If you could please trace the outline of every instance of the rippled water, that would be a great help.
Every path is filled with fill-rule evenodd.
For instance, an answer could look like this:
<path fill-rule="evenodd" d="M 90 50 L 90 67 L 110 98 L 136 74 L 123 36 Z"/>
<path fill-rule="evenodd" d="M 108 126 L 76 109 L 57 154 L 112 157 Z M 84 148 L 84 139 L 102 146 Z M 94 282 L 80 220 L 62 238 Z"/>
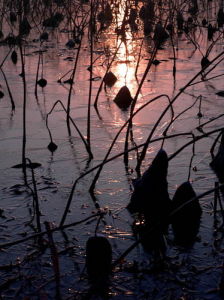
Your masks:
<path fill-rule="evenodd" d="M 41 215 L 41 224 L 44 231 L 44 222 L 48 221 L 59 224 L 74 182 L 82 173 L 102 162 L 106 153 L 119 129 L 129 117 L 129 110 L 121 111 L 112 100 L 122 86 L 126 84 L 134 97 L 148 62 L 151 43 L 139 32 L 133 34 L 127 30 L 126 41 L 122 43 L 111 69 L 119 79 L 112 88 L 102 89 L 98 104 L 99 116 L 91 104 L 91 145 L 94 158 L 89 162 L 85 147 L 74 129 L 69 137 L 66 122 L 66 115 L 59 105 L 49 117 L 49 125 L 54 141 L 59 147 L 52 155 L 47 148 L 50 141 L 46 125 L 46 116 L 57 99 L 67 105 L 69 85 L 57 82 L 60 77 L 73 67 L 74 61 L 75 50 L 70 50 L 64 45 L 68 40 L 69 33 L 60 31 L 63 27 L 54 31 L 49 30 L 49 41 L 43 43 L 43 76 L 49 82 L 45 88 L 38 87 L 38 99 L 35 98 L 34 90 L 40 43 L 35 40 L 37 33 L 28 38 L 25 48 L 25 65 L 27 88 L 27 139 L 26 156 L 41 165 L 35 172 Z M 172 229 L 168 231 L 166 257 L 162 263 L 156 263 L 153 255 L 138 245 L 114 271 L 109 286 L 109 297 L 115 299 L 221 299 L 222 297 L 217 288 L 222 277 L 223 251 L 222 219 L 219 213 L 215 224 L 213 209 L 214 193 L 200 199 L 203 212 L 200 229 L 195 244 L 189 249 L 185 249 L 175 244 Z M 14 66 L 9 56 L 3 66 L 15 103 L 15 112 L 12 116 L 10 101 L 4 80 L 1 75 L 1 86 L 6 96 L 0 100 L 0 224 L 1 230 L 0 245 L 34 234 L 36 225 L 35 219 L 30 224 L 33 214 L 33 200 L 30 190 L 25 186 L 22 170 L 11 167 L 21 162 L 22 148 L 22 129 L 23 87 L 21 74 L 21 60 Z M 38 249 L 36 242 L 32 239 L 17 245 L 1 249 L 0 264 L 0 283 L 2 299 L 55 299 L 55 284 L 50 249 Z M 117 259 L 135 240 L 132 230 L 133 219 L 125 208 L 129 202 L 132 189 L 131 179 L 135 179 L 136 153 L 132 152 L 129 157 L 129 175 L 126 171 L 122 156 L 105 165 L 96 186 L 95 197 L 102 211 L 106 213 L 103 220 L 99 223 L 98 232 L 109 239 L 113 252 L 113 260 Z M 206 29 L 202 28 L 195 31 L 196 39 L 200 45 L 200 51 L 196 50 L 184 33 L 176 37 L 176 78 L 173 77 L 173 51 L 169 39 L 158 52 L 156 57 L 160 62 L 158 66 L 152 65 L 141 90 L 137 103 L 137 108 L 159 94 L 167 94 L 172 99 L 189 80 L 201 70 L 200 60 L 211 42 L 207 42 Z M 85 266 L 85 244 L 88 238 L 94 235 L 99 216 L 75 226 L 71 227 L 62 232 L 55 232 L 53 236 L 59 255 L 61 282 L 60 280 L 62 299 L 84 299 L 89 287 Z M 202 118 L 198 118 L 199 101 L 172 124 L 169 134 L 192 131 L 196 135 L 201 134 L 195 129 L 201 124 L 222 113 L 223 109 L 223 98 L 215 94 L 223 88 L 222 77 L 189 86 L 177 99 L 173 107 L 176 115 L 193 104 L 196 98 L 201 96 L 201 104 Z M 89 88 L 89 68 L 90 59 L 87 36 L 85 35 L 81 50 L 72 96 L 71 115 L 85 137 L 87 128 L 87 108 Z M 215 187 L 216 177 L 208 165 L 211 160 L 210 149 L 217 133 L 196 143 L 194 156 L 191 170 L 190 179 L 197 195 Z M 69 212 L 65 224 L 81 220 L 97 212 L 94 202 L 88 191 L 96 172 L 92 172 L 77 183 Z M 93 83 L 92 98 L 93 103 L 106 68 L 104 64 L 106 45 L 113 55 L 122 39 L 109 28 L 94 45 L 94 59 L 100 57 L 94 64 L 93 75 L 96 79 Z M 161 98 L 146 107 L 134 118 L 133 125 L 134 141 L 139 144 L 145 141 L 157 119 L 168 104 L 167 99 Z M 189 146 L 170 161 L 168 173 L 169 194 L 172 197 L 177 187 L 188 178 L 189 166 L 192 155 L 192 146 Z M 165 140 L 164 148 L 169 156 L 189 140 L 189 137 L 179 137 Z M 142 168 L 142 173 L 155 156 L 161 145 L 161 141 L 150 144 Z M 111 157 L 124 151 L 125 130 L 119 137 L 111 153 Z M 171 119 L 169 111 L 158 126 L 154 137 L 160 137 Z M 209 56 L 210 61 L 223 50 L 223 40 L 221 36 Z M 203 128 L 208 131 L 222 127 L 223 117 Z M 222 74 L 224 66 L 223 61 L 206 77 L 210 77 Z M 143 45 L 137 79 L 134 74 L 142 37 Z M 9 50 L 8 46 L 1 45 L 0 57 L 2 62 Z M 28 181 L 32 187 L 31 172 L 28 168 Z M 200 75 L 195 81 L 202 80 Z"/>

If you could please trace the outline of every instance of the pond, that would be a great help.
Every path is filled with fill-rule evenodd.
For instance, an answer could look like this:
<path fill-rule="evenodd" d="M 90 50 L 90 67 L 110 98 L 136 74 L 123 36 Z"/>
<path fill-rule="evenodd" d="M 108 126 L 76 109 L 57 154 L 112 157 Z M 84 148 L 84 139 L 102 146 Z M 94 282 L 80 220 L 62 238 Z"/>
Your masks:
<path fill-rule="evenodd" d="M 168 1 L 112 1 L 29 0 L 19 1 L 1 0 L 0 79 L 0 196 L 0 295 L 2 299 L 223 299 L 223 221 L 222 196 L 218 188 L 218 179 L 210 165 L 212 158 L 211 152 L 222 154 L 221 134 L 223 130 L 223 94 L 224 47 L 223 33 L 224 17 L 222 1 L 191 0 L 183 2 L 178 0 Z M 183 183 L 189 180 L 198 198 L 192 198 L 202 209 L 198 231 L 190 245 L 178 243 L 171 224 L 162 236 L 166 249 L 156 249 L 153 238 L 153 227 L 142 236 L 138 224 L 146 222 L 136 214 L 132 215 L 127 208 L 134 190 L 135 180 L 147 170 L 162 147 L 169 157 L 167 178 L 169 198 L 173 199 L 176 189 Z M 111 245 L 113 270 L 100 287 L 93 284 L 86 263 L 86 242 L 95 235 L 106 238 Z M 147 196 L 148 188 L 157 183 L 154 172 L 147 188 L 140 192 L 146 200 L 136 197 L 143 208 L 146 201 L 158 201 L 164 185 L 158 181 L 157 193 L 149 200 Z M 114 100 L 123 86 L 128 87 L 130 103 L 124 109 L 122 101 L 115 104 Z M 99 271 L 104 260 L 104 254 L 98 249 L 95 257 Z M 106 81 L 105 76 L 110 71 L 116 76 L 113 83 Z M 191 213 L 184 220 L 188 229 L 194 220 Z M 142 209 L 147 225 L 147 213 Z M 217 163 L 222 170 L 222 160 Z M 160 206 L 161 213 L 166 208 Z"/>

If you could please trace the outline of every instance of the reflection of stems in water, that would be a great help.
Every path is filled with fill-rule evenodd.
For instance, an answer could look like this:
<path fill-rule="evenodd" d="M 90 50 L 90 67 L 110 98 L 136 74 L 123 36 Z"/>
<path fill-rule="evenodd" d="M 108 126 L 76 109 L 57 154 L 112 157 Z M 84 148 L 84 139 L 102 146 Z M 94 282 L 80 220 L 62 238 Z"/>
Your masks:
<path fill-rule="evenodd" d="M 211 78 L 206 78 L 207 75 L 220 64 L 221 61 L 222 63 L 223 59 L 223 58 L 221 59 L 213 66 L 209 69 L 209 71 L 204 74 L 203 75 L 203 80 L 202 80 L 195 82 L 194 82 L 188 85 L 191 86 L 196 85 L 196 84 L 200 83 L 204 82 L 203 83 L 210 80 L 215 79 L 224 75 L 224 74 L 220 74 L 215 76 L 209 77 Z"/>
<path fill-rule="evenodd" d="M 213 208 L 214 214 L 216 217 L 217 209 L 217 200 L 220 195 L 219 194 L 218 190 L 217 189 L 215 190 L 214 195 L 214 207 Z M 219 186 L 219 182 L 215 182 L 215 188 L 217 188 Z"/>
<path fill-rule="evenodd" d="M 24 177 L 25 183 L 27 184 L 26 164 L 26 105 L 27 101 L 26 88 L 25 67 L 25 64 L 22 47 L 21 41 L 20 39 L 19 46 L 19 47 L 21 59 L 22 72 L 21 73 L 23 84 L 23 131 L 22 150 L 22 165 Z"/>
<path fill-rule="evenodd" d="M 64 105 L 61 101 L 62 100 L 57 100 L 54 104 L 49 113 L 47 113 L 46 118 L 46 126 L 48 130 L 51 142 L 53 142 L 52 135 L 48 125 L 48 118 L 49 116 L 53 111 L 57 104 L 60 104 L 65 112 L 66 114 L 66 116 L 68 116 L 67 111 Z M 75 123 L 73 119 L 69 116 L 69 119 L 70 121 L 73 125 L 78 133 L 86 148 L 87 152 L 89 155 L 89 157 L 91 157 L 91 153 L 87 143 L 84 137 L 78 127 Z"/>
<path fill-rule="evenodd" d="M 220 115 L 211 119 L 210 120 L 203 123 L 199 125 L 196 129 L 201 132 L 203 132 L 203 129 L 202 128 L 206 125 L 224 116 L 224 114 L 220 114 Z"/>
<path fill-rule="evenodd" d="M 60 223 L 60 226 L 63 226 L 69 210 L 75 190 L 76 187 L 79 181 L 86 176 L 96 170 L 99 169 L 96 175 L 100 176 L 99 175 L 98 173 L 100 173 L 104 165 L 125 154 L 122 152 L 108 159 L 103 159 L 105 160 L 101 163 L 90 169 L 78 177 L 73 184 L 64 212 Z M 171 136 L 161 137 L 154 140 L 153 142 L 160 141 L 165 138 L 167 139 L 179 136 L 188 135 L 190 134 L 191 136 L 191 133 L 183 133 L 179 134 L 176 134 Z M 131 152 L 136 150 L 144 146 L 144 144 L 142 144 L 135 147 L 131 148 L 126 151 Z M 93 190 L 91 189 L 92 185 L 89 190 L 92 195 L 94 198 Z M 93 182 L 95 187 L 95 184 L 96 176 L 95 176 L 92 184 L 93 186 Z M 125 123 L 126 126 L 129 120 Z M 122 129 L 125 127 L 123 124 Z M 122 130 L 118 131 L 121 132 L 121 131 Z"/>
<path fill-rule="evenodd" d="M 11 105 L 12 115 L 15 110 L 15 105 L 14 100 L 12 95 L 11 90 L 9 86 L 8 81 L 2 68 L 1 66 L 0 69 L 4 78 L 6 85 L 9 96 L 10 97 Z"/>
<path fill-rule="evenodd" d="M 89 79 L 89 93 L 88 97 L 87 116 L 87 142 L 90 152 L 91 150 L 91 134 L 90 130 L 91 128 L 91 99 L 92 95 L 93 73 L 93 43 L 94 27 L 93 10 L 93 0 L 91 0 L 90 7 L 91 5 L 90 16 L 89 30 L 90 36 L 90 66 L 89 70 L 90 74 Z"/>
<path fill-rule="evenodd" d="M 217 129 L 216 129 L 209 132 L 204 133 L 203 135 L 197 136 L 195 138 L 183 145 L 175 152 L 170 156 L 168 160 L 172 160 L 175 157 L 187 147 L 193 143 L 194 143 L 202 139 L 203 138 L 207 137 L 213 134 L 214 133 L 221 131 L 223 131 L 224 129 L 224 127 L 221 128 Z"/>
<path fill-rule="evenodd" d="M 135 72 L 135 76 L 137 79 L 137 74 L 140 62 L 141 58 L 141 54 L 143 46 L 144 40 L 143 38 L 140 46 L 140 50 L 138 55 L 138 59 L 136 65 Z"/>
<path fill-rule="evenodd" d="M 195 142 L 193 142 L 192 149 L 192 155 L 190 161 L 188 174 L 188 178 L 187 181 L 191 180 L 190 179 L 192 165 L 193 159 L 195 155 Z M 193 133 L 192 134 L 192 140 L 195 140 L 195 137 Z"/>
<path fill-rule="evenodd" d="M 60 285 L 60 274 L 59 259 L 57 250 L 53 237 L 50 224 L 49 222 L 45 222 L 45 225 L 48 237 L 50 252 L 51 250 L 51 257 L 54 274 L 56 286 L 56 292 L 55 299 L 59 300 L 60 298 L 61 300 Z"/>
<path fill-rule="evenodd" d="M 164 94 L 165 95 L 160 95 L 150 100 L 146 103 L 143 105 L 132 114 L 130 115 L 129 119 L 125 122 L 117 133 L 112 142 L 111 145 L 108 150 L 103 160 L 104 163 L 107 159 L 117 139 L 122 131 L 130 122 L 138 112 L 139 112 L 148 105 L 158 99 L 164 97 L 168 99 L 170 103 L 170 100 L 168 96 L 169 95 Z M 91 192 L 89 193 L 93 193 L 95 186 L 96 183 L 99 177 L 103 167 L 103 164 L 102 166 L 97 172 L 91 185 L 89 191 Z"/>
<path fill-rule="evenodd" d="M 163 134 L 165 137 L 171 125 L 182 115 L 193 107 L 201 97 L 201 95 L 197 97 L 193 104 L 188 107 L 179 113 L 176 117 L 171 119 L 168 125 L 164 131 L 163 130 Z M 163 147 L 163 144 L 162 145 Z"/>
<path fill-rule="evenodd" d="M 214 142 L 213 143 L 213 144 L 210 150 L 211 156 L 213 160 L 214 158 L 214 150 L 217 143 L 220 137 L 221 136 L 222 136 L 224 132 L 220 132 L 217 136 Z"/>
<path fill-rule="evenodd" d="M 74 193 L 76 187 L 80 179 L 81 179 L 97 169 L 102 170 L 102 169 L 104 165 L 125 154 L 126 153 L 122 152 L 108 159 L 104 159 L 104 161 L 98 165 L 90 169 L 85 173 L 81 174 L 75 181 L 72 187 L 66 206 L 65 211 L 64 211 L 60 225 L 61 226 L 64 224 L 67 214 L 69 210 Z M 170 156 L 168 160 L 171 160 L 184 149 L 193 143 L 195 143 L 200 140 L 209 136 L 217 132 L 224 130 L 224 126 L 223 128 L 216 129 L 199 136 L 196 137 L 189 142 L 185 144 L 174 153 Z M 192 132 L 184 132 L 186 133 L 181 133 L 163 137 L 156 138 L 151 140 L 151 143 L 157 142 L 166 139 L 177 138 L 175 137 L 190 135 L 192 136 Z M 144 143 L 132 148 L 131 148 L 126 151 L 130 152 L 135 151 L 140 148 L 144 147 L 147 143 Z M 126 126 L 129 121 L 129 120 L 125 123 Z M 122 129 L 125 127 L 123 124 Z M 146 106 L 145 104 L 144 107 Z M 136 111 L 135 114 L 137 113 Z"/>
<path fill-rule="evenodd" d="M 202 116 L 201 108 L 202 104 L 202 97 L 200 94 L 199 99 L 199 111 L 198 113 L 199 121 Z"/>
<path fill-rule="evenodd" d="M 96 236 L 97 234 L 100 222 L 104 216 L 105 215 L 99 215 L 99 216 L 95 229 L 94 235 Z"/>
<path fill-rule="evenodd" d="M 67 75 L 73 71 L 73 69 L 71 69 L 65 73 L 58 79 L 58 83 L 61 83 L 61 81 L 65 76 L 66 78 L 66 74 Z"/>
<path fill-rule="evenodd" d="M 116 49 L 116 51 L 115 51 L 113 56 L 110 62 L 107 66 L 105 74 L 102 80 L 98 89 L 94 103 L 94 107 L 99 117 L 99 115 L 98 107 L 97 106 L 100 93 L 101 92 L 104 81 L 104 79 L 112 65 L 112 64 L 114 61 L 116 57 L 118 51 L 122 43 L 122 40 Z"/>
<path fill-rule="evenodd" d="M 106 214 L 102 212 L 98 212 L 98 213 L 91 215 L 90 216 L 83 219 L 79 221 L 78 221 L 68 224 L 58 227 L 56 227 L 52 229 L 48 230 L 51 232 L 59 231 L 75 226 L 79 225 L 88 221 L 101 215 L 102 215 Z M 48 231 L 42 231 L 41 233 L 37 233 L 27 237 L 15 241 L 2 244 L 0 244 L 0 249 L 12 246 L 28 241 L 28 240 L 40 237 L 48 233 L 46 232 Z"/>
<path fill-rule="evenodd" d="M 171 42 L 173 51 L 173 76 L 175 82 L 176 76 L 176 54 L 174 45 L 173 36 L 173 31 L 170 35 Z"/>
<path fill-rule="evenodd" d="M 126 166 L 128 165 L 128 146 L 129 134 L 132 129 L 132 119 L 131 117 L 134 111 L 135 106 L 140 92 L 147 75 L 152 65 L 153 60 L 155 59 L 157 52 L 157 47 L 155 46 L 152 53 L 151 58 L 149 61 L 142 78 L 139 84 L 134 98 L 131 105 L 130 114 L 130 119 L 127 129 L 126 134 L 124 150 L 125 149 L 124 161 Z M 133 135 L 132 138 L 133 140 Z"/>
<path fill-rule="evenodd" d="M 9 85 L 6 77 L 4 72 L 2 68 L 6 60 L 11 52 L 11 48 L 9 51 L 10 52 L 8 52 L 3 60 L 0 65 L 0 69 L 4 78 L 6 85 L 8 93 L 10 98 L 11 104 L 12 114 L 15 110 L 15 105 L 14 101 Z"/>
<path fill-rule="evenodd" d="M 37 85 L 39 73 L 39 70 L 41 58 L 42 53 L 40 49 L 38 59 L 37 71 L 36 74 L 35 87 L 35 91 L 34 92 L 37 99 Z"/>
<path fill-rule="evenodd" d="M 11 52 L 11 48 L 4 58 L 0 65 L 0 68 L 2 68 L 6 60 Z"/>
<path fill-rule="evenodd" d="M 77 51 L 75 61 L 73 69 L 71 76 L 71 82 L 68 95 L 67 108 L 67 115 L 66 119 L 68 131 L 68 134 L 71 135 L 70 122 L 70 114 L 71 102 L 72 90 L 74 82 L 75 72 L 76 74 L 77 65 L 79 57 L 81 47 L 82 43 L 82 35 L 80 41 Z"/>
<path fill-rule="evenodd" d="M 208 68 L 208 66 L 205 66 L 202 70 L 197 73 L 186 85 L 182 88 L 172 100 L 170 104 L 166 107 L 156 122 L 151 131 L 146 141 L 145 146 L 144 146 L 139 159 L 136 166 L 136 170 L 137 174 L 140 174 L 140 171 L 141 165 L 145 157 L 150 141 L 157 127 L 164 116 L 168 110 L 170 106 L 174 105 L 173 104 L 185 90 L 186 89 L 188 88 L 189 84 L 191 84 L 199 75 L 203 74 L 204 70 Z M 224 51 L 223 51 L 212 60 L 211 63 L 212 63 L 219 59 L 224 53 Z"/>
<path fill-rule="evenodd" d="M 191 199 L 183 204 L 173 211 L 161 222 L 159 222 L 152 227 L 148 230 L 143 237 L 143 238 L 141 238 L 136 241 L 126 250 L 115 260 L 112 266 L 112 268 L 114 268 L 134 249 L 139 245 L 144 238 L 145 235 L 145 239 L 147 235 L 147 238 L 149 238 L 151 234 L 160 228 L 163 224 L 167 224 L 168 221 L 176 214 L 191 203 L 200 199 L 212 193 L 217 190 L 220 190 L 224 185 L 224 184 L 219 185 L 219 186 L 209 190 Z"/>
<path fill-rule="evenodd" d="M 218 183 L 220 182 L 215 182 L 215 187 L 216 191 L 215 189 L 214 202 L 214 216 L 216 215 L 217 209 L 217 201 L 218 199 L 220 209 L 221 211 L 222 216 L 223 220 L 224 223 L 224 212 L 221 198 L 220 194 L 220 190 L 221 188 L 219 189 L 220 184 Z"/>
<path fill-rule="evenodd" d="M 191 84 L 188 86 L 192 86 L 200 83 L 205 83 L 206 81 L 210 81 L 210 80 L 218 78 L 224 76 L 224 74 L 218 74 L 220 75 L 213 76 L 209 78 L 204 78 L 204 79 Z"/>
<path fill-rule="evenodd" d="M 37 229 L 40 234 L 41 231 L 40 215 L 41 216 L 39 205 L 39 202 L 36 183 L 34 172 L 32 165 L 32 163 L 30 159 L 26 158 L 30 166 L 31 170 L 32 179 L 33 187 L 33 191 L 32 191 L 34 203 L 36 216 L 37 228 Z M 30 189 L 29 185 L 28 186 Z"/>

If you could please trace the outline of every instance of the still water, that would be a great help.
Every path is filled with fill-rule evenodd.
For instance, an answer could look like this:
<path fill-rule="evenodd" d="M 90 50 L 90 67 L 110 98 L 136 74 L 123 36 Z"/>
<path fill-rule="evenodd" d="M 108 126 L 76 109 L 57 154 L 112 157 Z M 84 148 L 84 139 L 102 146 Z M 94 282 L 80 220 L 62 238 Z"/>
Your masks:
<path fill-rule="evenodd" d="M 56 29 L 45 28 L 49 35 L 48 41 L 39 41 L 39 26 L 33 26 L 31 34 L 26 37 L 22 45 L 24 52 L 27 103 L 26 108 L 26 157 L 42 165 L 34 170 L 41 215 L 41 228 L 45 230 L 44 222 L 48 221 L 57 226 L 60 222 L 74 182 L 81 175 L 102 162 L 116 134 L 129 117 L 130 109 L 122 110 L 112 101 L 122 86 L 126 85 L 134 98 L 151 57 L 153 42 L 151 38 L 143 36 L 141 19 L 137 21 L 140 30 L 132 32 L 128 24 L 125 25 L 125 34 L 119 36 L 114 27 L 122 27 L 126 7 L 125 2 L 111 3 L 114 12 L 118 6 L 117 21 L 100 32 L 93 44 L 92 86 L 90 112 L 90 139 L 93 156 L 91 162 L 80 137 L 73 126 L 69 137 L 66 122 L 66 114 L 59 104 L 47 119 L 54 143 L 59 147 L 53 154 L 47 149 L 50 139 L 46 124 L 46 117 L 58 99 L 67 107 L 70 85 L 64 82 L 70 75 L 57 82 L 65 73 L 73 69 L 78 46 L 70 49 L 65 45 L 71 37 L 70 22 L 63 21 Z M 214 192 L 200 199 L 203 212 L 200 227 L 194 246 L 186 249 L 177 245 L 170 227 L 167 237 L 167 251 L 163 263 L 157 263 L 152 253 L 146 252 L 140 244 L 114 269 L 107 296 L 113 299 L 222 299 L 218 289 L 223 270 L 223 247 L 222 218 L 219 212 L 215 223 L 213 208 Z M 129 155 L 129 165 L 126 169 L 121 155 L 103 167 L 95 188 L 95 200 L 88 192 L 96 171 L 91 172 L 77 183 L 65 224 L 82 220 L 101 211 L 106 213 L 98 225 L 99 217 L 94 217 L 76 226 L 72 226 L 62 232 L 56 231 L 53 236 L 58 253 L 60 268 L 60 287 L 62 299 L 83 299 L 88 296 L 89 284 L 85 267 L 85 244 L 88 238 L 94 235 L 96 228 L 98 233 L 108 238 L 112 247 L 114 261 L 136 240 L 132 230 L 133 219 L 126 208 L 133 190 L 132 181 L 136 176 L 137 152 L 132 150 Z M 9 54 L 2 67 L 15 103 L 15 110 L 12 114 L 10 99 L 4 77 L 1 72 L 1 89 L 5 95 L 0 101 L 0 223 L 1 230 L 0 245 L 32 235 L 37 231 L 31 192 L 24 183 L 23 171 L 11 167 L 22 162 L 23 116 L 23 81 L 20 75 L 22 68 L 18 44 L 11 48 L 18 53 L 18 62 L 14 65 Z M 200 9 L 195 27 L 187 34 L 183 32 L 173 35 L 174 48 L 168 38 L 157 51 L 156 58 L 160 64 L 152 64 L 140 91 L 135 109 L 157 96 L 165 94 L 172 100 L 179 92 L 201 69 L 201 59 L 212 42 L 207 40 L 207 28 L 198 25 L 205 15 L 213 24 L 219 5 L 214 1 L 207 4 L 208 9 L 204 10 L 205 3 L 198 2 Z M 55 299 L 55 288 L 54 271 L 50 249 L 39 249 L 32 238 L 25 242 L 1 249 L 0 264 L 0 283 L 2 299 Z M 199 136 L 198 126 L 223 113 L 223 98 L 215 93 L 223 90 L 222 76 L 224 66 L 221 55 L 218 65 L 203 79 L 200 74 L 177 98 L 173 105 L 175 116 L 184 111 L 169 128 L 168 135 L 189 132 Z M 197 195 L 213 188 L 217 179 L 209 165 L 211 160 L 210 149 L 218 132 L 197 142 L 193 150 L 191 144 L 169 162 L 168 177 L 168 189 L 171 199 L 177 187 L 189 178 Z M 90 74 L 90 46 L 86 27 L 85 29 L 71 94 L 71 117 L 85 138 L 87 134 L 87 110 L 89 98 Z M 133 118 L 133 134 L 135 146 L 145 142 L 155 123 L 169 103 L 166 97 L 161 97 L 144 108 Z M 116 83 L 111 87 L 102 88 L 98 101 L 98 114 L 93 105 L 107 65 L 116 51 L 116 55 L 110 69 L 117 77 Z M 193 137 L 181 135 L 164 141 L 163 147 L 169 156 Z M 145 171 L 161 146 L 161 141 L 150 143 L 140 171 Z M 223 51 L 223 37 L 221 28 L 213 38 L 215 42 L 209 55 L 210 61 Z M 156 128 L 153 139 L 161 137 L 172 117 L 169 109 Z M 122 130 L 109 156 L 114 156 L 124 151 L 126 130 Z M 37 86 L 37 97 L 35 97 L 35 85 L 39 56 L 41 61 L 38 79 L 44 78 L 48 81 L 46 87 Z M 221 128 L 223 124 L 223 116 L 202 128 L 207 132 Z M 11 32 L 17 33 L 16 27 L 9 26 L 4 18 L 2 25 L 5 36 Z M 10 47 L 2 42 L 0 55 L 1 63 L 9 52 Z M 185 5 L 178 3 L 186 20 L 189 16 Z M 32 187 L 31 169 L 27 169 L 28 184 Z M 55 4 L 56 9 L 66 15 L 69 11 Z M 87 12 L 90 6 L 87 2 L 82 9 Z M 2 9 L 6 17 L 8 13 L 2 2 Z M 189 167 L 194 150 L 194 154 L 189 177 Z M 176 64 L 176 75 L 173 76 L 174 60 Z M 202 117 L 198 118 L 200 104 Z M 144 4 L 139 1 L 138 10 Z M 83 16 L 76 16 L 79 22 Z M 164 12 L 168 8 L 164 2 Z M 161 13 L 160 7 L 156 4 L 157 9 Z M 96 208 L 96 201 L 100 209 Z"/>

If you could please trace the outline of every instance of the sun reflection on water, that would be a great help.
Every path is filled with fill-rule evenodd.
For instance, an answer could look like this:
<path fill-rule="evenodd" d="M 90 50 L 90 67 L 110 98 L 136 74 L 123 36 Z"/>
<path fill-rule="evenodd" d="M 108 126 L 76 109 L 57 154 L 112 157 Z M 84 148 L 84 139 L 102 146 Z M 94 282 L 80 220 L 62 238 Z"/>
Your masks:
<path fill-rule="evenodd" d="M 117 24 L 117 32 L 113 35 L 114 29 L 112 25 L 111 30 L 110 39 L 107 40 L 106 43 L 110 49 L 115 49 L 119 45 L 119 49 L 117 53 L 115 62 L 112 66 L 112 70 L 114 74 L 119 78 L 115 85 L 114 88 L 117 92 L 122 86 L 126 85 L 129 89 L 133 97 L 136 92 L 137 88 L 137 83 L 136 79 L 135 74 L 137 59 L 137 44 L 134 38 L 134 33 L 130 29 L 129 25 L 127 23 L 127 5 L 126 1 L 120 1 L 119 8 L 115 17 Z"/>

